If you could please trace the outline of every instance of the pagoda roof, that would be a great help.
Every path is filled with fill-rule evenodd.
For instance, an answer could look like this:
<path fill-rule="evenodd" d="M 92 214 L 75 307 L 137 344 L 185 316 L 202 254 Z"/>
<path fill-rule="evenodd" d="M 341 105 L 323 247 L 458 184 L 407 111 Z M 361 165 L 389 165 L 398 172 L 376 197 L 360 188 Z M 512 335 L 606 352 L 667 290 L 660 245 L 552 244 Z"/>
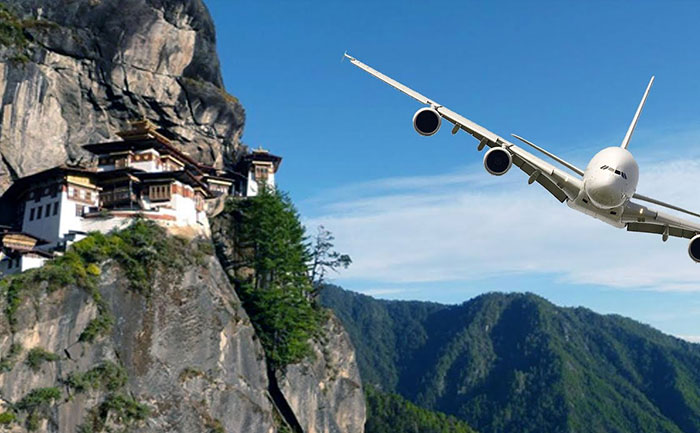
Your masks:
<path fill-rule="evenodd" d="M 27 176 L 17 179 L 3 195 L 2 200 L 15 200 L 28 190 L 37 186 L 37 184 L 51 180 L 57 180 L 61 179 L 67 175 L 73 174 L 78 175 L 86 175 L 93 176 L 97 174 L 96 170 L 83 167 L 62 165 Z"/>
<path fill-rule="evenodd" d="M 200 170 L 207 167 L 192 158 L 169 143 L 158 140 L 154 138 L 145 138 L 143 139 L 137 139 L 95 143 L 84 145 L 83 148 L 97 155 L 101 155 L 124 151 L 137 151 L 151 149 L 156 150 L 163 154 L 168 154 L 185 163 L 196 167 Z"/>
<path fill-rule="evenodd" d="M 247 172 L 250 166 L 255 162 L 267 162 L 272 163 L 275 172 L 277 172 L 282 161 L 282 157 L 270 153 L 266 150 L 261 148 L 252 151 L 252 152 L 243 156 L 236 166 L 237 169 Z"/>
<path fill-rule="evenodd" d="M 4 239 L 8 236 L 23 236 L 32 239 L 36 241 L 36 245 L 45 245 L 49 243 L 47 240 L 24 232 L 20 232 L 12 230 L 9 230 L 4 232 L 0 233 L 0 240 Z"/>

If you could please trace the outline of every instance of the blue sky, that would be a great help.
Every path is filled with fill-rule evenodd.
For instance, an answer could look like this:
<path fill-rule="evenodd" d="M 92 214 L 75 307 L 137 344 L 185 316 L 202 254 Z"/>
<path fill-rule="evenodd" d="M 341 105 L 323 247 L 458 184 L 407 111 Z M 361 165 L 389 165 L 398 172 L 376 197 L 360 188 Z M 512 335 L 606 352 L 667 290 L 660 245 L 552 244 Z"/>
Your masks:
<path fill-rule="evenodd" d="M 685 240 L 670 240 L 665 244 L 654 236 L 625 233 L 567 209 L 545 192 L 527 186 L 525 175 L 514 169 L 502 178 L 490 177 L 483 169 L 475 140 L 465 134 L 452 136 L 446 127 L 433 137 L 420 137 L 412 130 L 411 117 L 420 105 L 340 59 L 344 51 L 503 136 L 517 132 L 582 167 L 598 149 L 620 143 L 651 74 L 657 78 L 630 148 L 641 164 L 640 192 L 698 210 L 700 201 L 692 182 L 700 173 L 700 34 L 697 23 L 700 2 L 464 2 L 370 1 L 277 2 L 206 0 L 217 26 L 218 44 L 226 88 L 240 99 L 248 112 L 244 142 L 251 146 L 263 146 L 284 157 L 277 182 L 292 195 L 310 229 L 321 223 L 335 233 L 338 249 L 352 254 L 355 264 L 335 280 L 347 288 L 387 298 L 460 302 L 488 290 L 533 291 L 561 305 L 581 305 L 600 312 L 624 314 L 676 335 L 700 337 L 700 268 L 689 261 Z"/>

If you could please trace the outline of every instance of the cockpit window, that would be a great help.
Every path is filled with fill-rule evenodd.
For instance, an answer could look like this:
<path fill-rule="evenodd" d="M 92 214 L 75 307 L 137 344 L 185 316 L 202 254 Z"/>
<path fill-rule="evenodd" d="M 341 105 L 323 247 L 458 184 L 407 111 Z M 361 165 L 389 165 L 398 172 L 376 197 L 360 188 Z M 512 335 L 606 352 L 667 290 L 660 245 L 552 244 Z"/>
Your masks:
<path fill-rule="evenodd" d="M 617 170 L 607 165 L 604 165 L 600 167 L 603 170 L 607 170 L 612 172 L 617 175 L 623 177 L 621 178 L 627 179 L 627 177 L 625 173 L 619 170 Z"/>

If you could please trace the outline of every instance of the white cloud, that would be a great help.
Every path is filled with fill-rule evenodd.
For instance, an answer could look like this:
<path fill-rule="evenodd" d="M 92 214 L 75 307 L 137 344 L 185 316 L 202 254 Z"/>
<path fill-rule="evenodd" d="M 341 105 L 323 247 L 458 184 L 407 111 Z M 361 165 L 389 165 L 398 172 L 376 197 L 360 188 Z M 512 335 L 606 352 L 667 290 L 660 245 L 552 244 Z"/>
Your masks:
<path fill-rule="evenodd" d="M 700 343 L 700 336 L 694 336 L 680 335 L 676 337 L 686 340 L 690 342 L 696 343 Z"/>
<path fill-rule="evenodd" d="M 664 244 L 658 235 L 628 233 L 576 212 L 561 204 L 538 185 L 527 186 L 525 175 L 516 168 L 501 178 L 489 176 L 479 167 L 469 167 L 457 173 L 431 177 L 397 178 L 352 185 L 315 199 L 316 216 L 306 222 L 309 227 L 322 224 L 334 233 L 338 250 L 349 253 L 355 262 L 342 276 L 343 280 L 366 280 L 382 283 L 415 283 L 459 281 L 474 281 L 494 276 L 527 274 L 554 275 L 563 282 L 668 291 L 700 291 L 700 267 L 687 256 L 687 240 L 673 238 Z M 693 189 L 694 181 L 700 177 L 700 161 L 680 160 L 644 164 L 639 191 L 644 194 L 696 210 L 700 210 L 700 198 Z"/>
<path fill-rule="evenodd" d="M 359 291 L 359 293 L 370 296 L 374 297 L 378 297 L 390 295 L 394 295 L 403 294 L 409 291 L 405 289 L 391 288 L 387 288 L 379 289 L 375 289 L 363 290 Z"/>

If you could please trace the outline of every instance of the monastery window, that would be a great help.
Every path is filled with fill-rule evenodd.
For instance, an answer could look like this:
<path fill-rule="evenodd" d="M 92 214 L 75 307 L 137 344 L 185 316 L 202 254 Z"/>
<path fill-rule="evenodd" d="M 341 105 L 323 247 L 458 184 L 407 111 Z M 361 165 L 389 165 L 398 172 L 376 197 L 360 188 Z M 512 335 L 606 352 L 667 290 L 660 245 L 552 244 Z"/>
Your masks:
<path fill-rule="evenodd" d="M 264 166 L 256 166 L 255 169 L 255 180 L 258 181 L 266 181 L 268 178 L 268 167 Z"/>
<path fill-rule="evenodd" d="M 36 190 L 33 192 L 35 202 L 39 202 L 41 197 L 40 191 Z"/>
<path fill-rule="evenodd" d="M 59 206 L 59 202 L 54 202 L 53 207 L 53 214 L 55 217 L 58 213 Z"/>
<path fill-rule="evenodd" d="M 81 189 L 79 193 L 79 195 L 80 199 L 85 200 L 86 196 L 86 191 Z"/>
<path fill-rule="evenodd" d="M 170 185 L 153 185 L 149 187 L 149 196 L 151 200 L 169 200 L 171 197 Z"/>
<path fill-rule="evenodd" d="M 51 212 L 51 205 L 50 203 L 45 206 L 45 214 L 44 212 L 45 217 L 49 217 Z"/>
<path fill-rule="evenodd" d="M 68 196 L 71 198 L 73 198 L 75 194 L 75 190 L 74 187 L 70 186 L 68 188 Z"/>
<path fill-rule="evenodd" d="M 29 220 L 32 221 L 34 220 L 35 216 L 35 208 L 31 208 L 30 211 Z"/>
<path fill-rule="evenodd" d="M 59 187 L 56 185 L 51 188 L 51 193 L 50 193 L 52 198 L 55 198 L 58 194 Z"/>
<path fill-rule="evenodd" d="M 42 215 L 42 206 L 40 206 L 36 208 L 37 212 L 36 218 L 37 220 L 41 219 Z"/>
<path fill-rule="evenodd" d="M 115 164 L 114 162 L 115 168 L 124 168 L 128 166 L 128 159 L 124 157 L 116 159 L 115 160 Z"/>
<path fill-rule="evenodd" d="M 84 212 L 84 208 L 82 205 L 76 204 L 75 215 L 81 217 L 83 216 Z"/>

